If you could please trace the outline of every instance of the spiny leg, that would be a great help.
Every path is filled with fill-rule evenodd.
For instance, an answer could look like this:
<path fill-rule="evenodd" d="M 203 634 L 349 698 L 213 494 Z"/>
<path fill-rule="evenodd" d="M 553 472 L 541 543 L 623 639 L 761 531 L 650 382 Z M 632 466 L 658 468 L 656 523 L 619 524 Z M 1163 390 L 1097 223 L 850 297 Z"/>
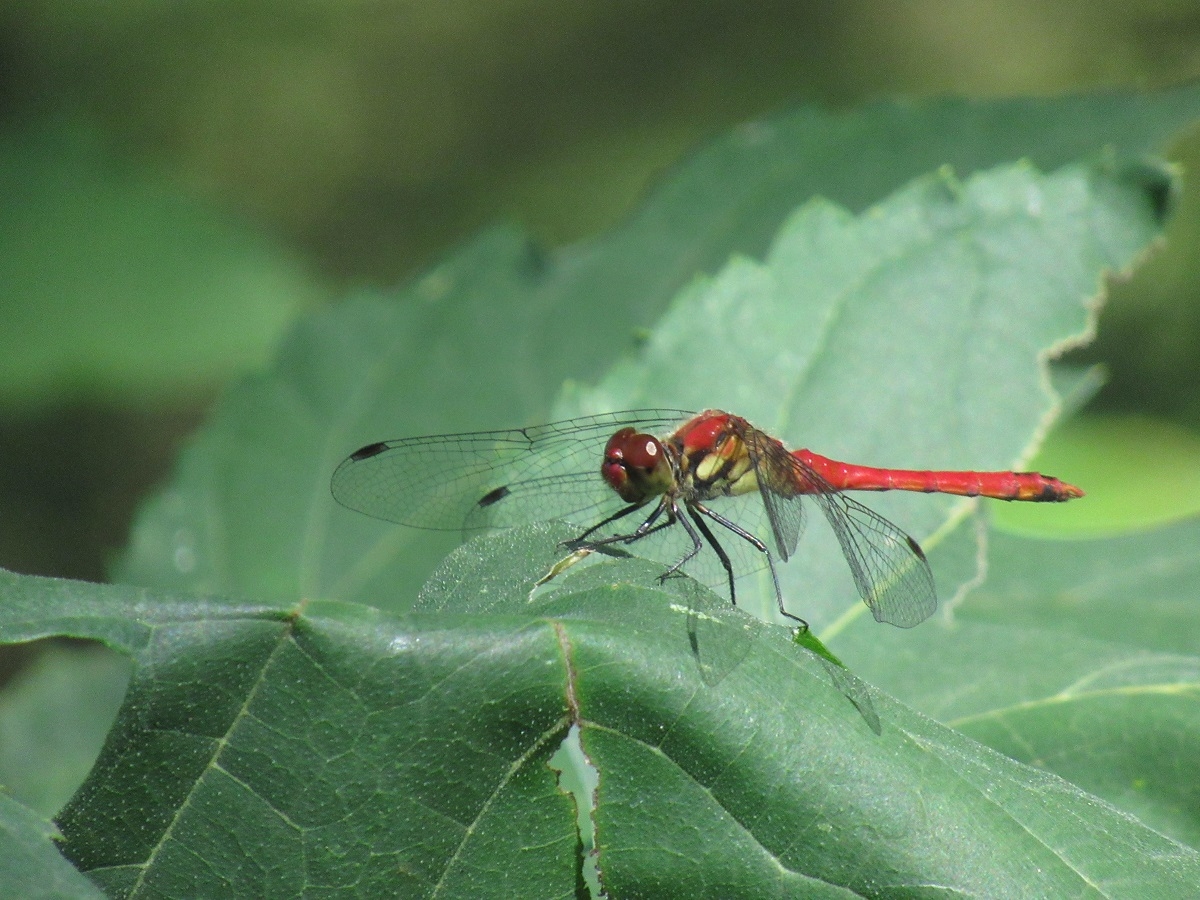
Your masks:
<path fill-rule="evenodd" d="M 696 509 L 704 510 L 702 506 L 695 504 L 688 507 L 689 515 L 717 555 L 728 577 L 731 604 L 736 606 L 735 576 L 732 564 L 726 552 L 711 530 L 700 516 Z M 694 550 L 692 555 L 696 555 Z"/>
<path fill-rule="evenodd" d="M 669 521 L 673 524 L 677 520 L 691 539 L 693 545 L 691 550 L 673 564 L 659 576 L 661 582 L 678 572 L 683 566 L 695 557 L 703 548 L 703 543 L 695 528 L 686 517 L 678 515 L 678 509 L 673 506 Z M 706 534 L 708 529 L 704 529 Z"/>
<path fill-rule="evenodd" d="M 594 548 L 617 543 L 631 543 L 675 524 L 677 518 L 674 507 L 661 500 L 651 515 L 633 532 L 615 535 L 591 541 L 584 540 L 587 535 L 637 509 L 643 508 L 639 505 L 628 507 L 590 528 L 581 535 L 565 544 L 579 548 Z M 665 521 L 654 524 L 665 510 L 668 516 Z"/>
<path fill-rule="evenodd" d="M 574 545 L 581 546 L 593 543 L 586 540 L 589 535 L 606 526 L 625 517 L 638 510 L 643 508 L 645 504 L 631 504 L 598 522 L 574 538 L 563 542 L 564 545 Z M 660 502 L 650 517 L 639 528 L 647 527 L 651 523 L 662 513 L 662 503 Z M 594 543 L 612 542 L 610 540 L 606 540 Z"/>
<path fill-rule="evenodd" d="M 759 538 L 702 504 L 697 503 L 688 509 L 698 511 L 749 543 L 757 550 L 765 556 L 773 583 L 778 609 L 783 616 L 796 622 L 803 631 L 807 631 L 809 626 L 806 620 L 789 612 L 785 607 L 773 557 L 768 548 Z M 730 576 L 731 596 L 733 591 L 733 574 L 726 555 L 706 526 L 702 527 Z"/>

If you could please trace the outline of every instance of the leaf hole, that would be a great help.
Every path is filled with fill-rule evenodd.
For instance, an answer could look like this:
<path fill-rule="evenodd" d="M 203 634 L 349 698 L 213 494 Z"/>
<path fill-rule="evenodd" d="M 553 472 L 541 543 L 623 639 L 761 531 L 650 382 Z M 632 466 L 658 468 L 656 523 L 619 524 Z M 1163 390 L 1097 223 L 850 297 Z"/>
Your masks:
<path fill-rule="evenodd" d="M 594 814 L 600 775 L 582 748 L 579 725 L 572 725 L 558 749 L 548 762 L 549 766 L 558 773 L 559 788 L 572 797 L 576 809 L 578 877 L 580 888 L 578 896 L 599 900 L 606 897 L 602 887 L 599 869 Z"/>

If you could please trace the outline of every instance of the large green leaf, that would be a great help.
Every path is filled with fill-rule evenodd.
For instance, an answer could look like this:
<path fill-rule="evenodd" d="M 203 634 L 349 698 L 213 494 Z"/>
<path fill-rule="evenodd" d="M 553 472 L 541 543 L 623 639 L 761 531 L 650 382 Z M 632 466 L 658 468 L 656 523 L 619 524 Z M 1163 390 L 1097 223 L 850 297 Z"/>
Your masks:
<path fill-rule="evenodd" d="M 412 532 L 390 534 L 394 548 L 378 547 L 375 571 L 354 548 L 377 545 L 379 530 L 338 514 L 332 524 L 355 562 L 353 582 L 330 575 L 350 568 L 349 558 L 318 561 L 329 528 L 324 497 L 328 474 L 343 454 L 369 441 L 414 434 L 522 425 L 546 420 L 564 379 L 598 379 L 698 273 L 718 271 L 735 252 L 761 256 L 795 207 L 816 194 L 860 212 L 915 176 L 947 164 L 961 175 L 1024 156 L 1048 171 L 1107 146 L 1134 156 L 1156 150 L 1200 113 L 1200 89 L 1193 87 L 1155 94 L 1084 96 L 1054 100 L 940 101 L 880 104 L 846 114 L 804 109 L 746 126 L 698 153 L 667 180 L 628 224 L 598 239 L 546 255 L 510 229 L 488 232 L 394 296 L 365 297 L 302 323 L 284 345 L 274 371 L 233 391 L 187 454 L 171 487 L 143 514 L 120 577 L 170 588 L 281 597 L 318 596 L 336 583 L 339 596 L 380 597 L 375 584 L 397 585 L 408 598 L 454 541 Z M 841 386 L 824 396 L 812 395 L 820 413 L 785 435 L 823 449 L 868 451 L 845 421 L 861 398 Z M 904 416 L 914 434 L 924 435 L 918 453 L 886 463 L 933 463 L 927 452 L 960 435 L 959 415 L 999 421 L 999 412 L 965 395 L 954 418 L 929 407 L 929 420 Z M 1003 450 L 985 458 L 1010 463 L 1045 414 L 1041 404 L 1021 410 Z M 970 305 L 970 295 L 949 296 L 955 285 L 931 281 L 914 325 L 939 322 L 942 303 Z M 857 357 L 865 365 L 899 323 L 894 313 L 868 329 L 875 341 Z M 699 362 L 719 358 L 721 346 L 689 346 L 678 364 L 688 378 Z M 791 298 L 791 318 L 814 324 L 806 308 L 811 279 L 803 275 Z M 954 373 L 918 351 L 925 379 L 951 385 Z M 885 373 L 897 395 L 912 387 L 905 372 Z M 847 440 L 818 446 L 820 424 Z M 1000 350 L 986 338 L 972 348 L 981 358 Z M 776 391 L 757 374 L 745 391 Z M 424 562 L 383 567 L 398 553 Z M 985 459 L 955 454 L 956 464 L 981 465 Z M 1076 300 L 1096 293 L 1095 272 Z M 1078 333 L 1078 316 L 1058 333 Z"/>
<path fill-rule="evenodd" d="M 1040 365 L 1047 348 L 1085 334 L 1104 272 L 1124 270 L 1158 232 L 1169 178 L 1156 168 L 1105 163 L 1042 175 L 1021 164 L 959 182 L 944 172 L 921 180 L 857 218 L 821 200 L 806 205 L 787 223 L 764 263 L 737 258 L 716 278 L 683 291 L 637 359 L 623 364 L 593 392 L 573 391 L 563 412 L 643 406 L 729 407 L 792 442 L 865 463 L 1006 469 L 1028 452 L 1034 434 L 1054 413 L 1056 401 Z M 286 349 L 278 378 L 260 380 L 231 396 L 219 419 L 237 423 L 235 433 L 218 424 L 187 457 L 185 478 L 165 495 L 139 533 L 136 551 L 148 578 L 253 596 L 338 597 L 403 610 L 438 556 L 426 532 L 391 527 L 336 508 L 328 498 L 328 478 L 340 457 L 361 442 L 349 436 L 408 394 L 383 348 L 398 334 L 380 307 L 354 306 L 323 316 Z M 832 535 L 812 528 L 797 560 L 782 571 L 786 594 L 805 599 L 796 612 L 819 624 L 859 607 Z M 942 498 L 886 498 L 874 505 L 923 540 L 965 507 Z M 770 591 L 746 587 L 746 601 L 765 611 Z M 345 359 L 378 365 L 352 382 Z M 388 432 L 365 432 L 361 439 L 387 437 Z"/>
<path fill-rule="evenodd" d="M 834 643 L 863 677 L 936 718 L 1014 758 L 1047 769 L 1109 800 L 1156 828 L 1192 846 L 1200 846 L 1200 791 L 1190 775 L 1200 764 L 1200 561 L 1196 554 L 1200 522 L 1194 521 L 1149 533 L 1094 541 L 1036 541 L 997 534 L 990 543 L 989 580 L 943 618 L 907 635 L 856 624 Z"/>
<path fill-rule="evenodd" d="M 269 344 L 297 309 L 313 304 L 321 292 L 295 259 L 266 237 L 187 197 L 165 180 L 134 171 L 94 133 L 79 124 L 62 122 L 36 129 L 9 131 L 0 145 L 0 303 L 5 325 L 0 335 L 0 404 L 36 404 L 66 392 L 118 398 L 124 403 L 132 396 L 157 398 L 171 390 L 192 390 L 261 363 Z"/>
<path fill-rule="evenodd" d="M 49 839 L 58 835 L 53 825 L 30 811 L 6 795 L 0 793 L 0 881 L 6 896 L 50 900 L 54 898 L 80 898 L 92 900 L 103 897 L 101 892 L 57 853 Z"/>
<path fill-rule="evenodd" d="M 1168 188 L 1151 169 L 1069 168 L 1045 177 L 1018 165 L 974 177 L 962 185 L 946 174 L 922 180 L 857 219 L 826 203 L 809 203 L 786 224 L 763 264 L 738 259 L 714 280 L 697 284 L 672 305 L 641 353 L 591 391 L 571 398 L 570 410 L 658 404 L 688 408 L 711 406 L 735 410 L 789 442 L 855 462 L 925 468 L 1008 469 L 1028 457 L 1034 432 L 1058 411 L 1042 364 L 1048 349 L 1079 338 L 1090 327 L 1088 311 L 1101 291 L 1100 273 L 1125 270 L 1159 228 L 1154 197 Z M 833 533 L 809 530 L 798 559 L 781 571 L 785 595 L 806 598 L 801 614 L 819 624 L 849 609 L 861 614 Z M 900 521 L 922 541 L 944 524 L 961 501 L 942 498 L 891 496 L 872 501 L 872 507 Z M 760 610 L 768 612 L 771 592 L 765 578 Z M 702 366 L 689 363 L 697 348 L 708 348 Z"/>
<path fill-rule="evenodd" d="M 523 615 L 416 614 L 401 619 L 347 603 L 315 603 L 294 610 L 160 596 L 139 591 L 4 575 L 0 639 L 25 639 L 60 632 L 103 639 L 133 655 L 136 665 L 131 695 L 92 777 L 60 817 L 67 855 L 112 895 L 242 896 L 346 892 L 360 895 L 546 897 L 572 894 L 581 862 L 572 803 L 559 789 L 548 759 L 573 723 L 600 777 L 595 812 L 600 869 L 611 896 L 845 896 L 913 891 L 919 884 L 979 897 L 1091 895 L 1180 895 L 1200 878 L 1200 856 L 1057 778 L 1020 765 L 877 694 L 883 733 L 875 735 L 832 683 L 820 659 L 793 644 L 784 629 L 767 625 L 742 663 L 717 684 L 704 683 L 685 623 L 667 594 L 622 582 L 622 567 L 608 567 L 615 580 L 598 586 L 593 576 L 528 599 L 538 566 L 526 563 L 526 580 L 503 604 Z M 529 529 L 522 558 L 536 557 L 546 540 L 543 529 Z M 711 595 L 700 614 L 724 608 L 723 599 Z"/>

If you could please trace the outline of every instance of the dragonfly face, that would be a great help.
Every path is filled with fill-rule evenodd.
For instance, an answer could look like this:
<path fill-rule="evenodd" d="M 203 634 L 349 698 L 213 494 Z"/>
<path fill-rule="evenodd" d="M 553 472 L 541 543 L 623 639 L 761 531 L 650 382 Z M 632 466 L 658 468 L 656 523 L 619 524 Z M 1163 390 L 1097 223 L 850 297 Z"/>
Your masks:
<path fill-rule="evenodd" d="M 673 491 L 677 484 L 675 469 L 670 456 L 660 441 L 654 436 L 637 432 L 633 427 L 624 427 L 615 432 L 606 445 L 600 473 L 607 484 L 625 501 L 632 504 L 641 504 L 650 499 Z"/>

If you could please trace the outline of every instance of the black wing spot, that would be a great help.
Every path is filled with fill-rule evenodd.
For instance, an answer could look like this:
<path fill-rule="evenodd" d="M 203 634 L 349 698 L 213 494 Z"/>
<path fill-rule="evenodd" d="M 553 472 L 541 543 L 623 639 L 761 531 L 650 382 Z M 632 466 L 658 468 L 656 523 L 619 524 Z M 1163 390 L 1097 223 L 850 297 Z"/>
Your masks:
<path fill-rule="evenodd" d="M 917 541 L 910 536 L 906 535 L 908 546 L 921 561 L 926 561 L 926 556 Z"/>
<path fill-rule="evenodd" d="M 377 442 L 365 446 L 356 451 L 350 456 L 350 460 L 357 462 L 370 458 L 379 454 L 387 449 L 387 444 L 383 442 Z"/>
<path fill-rule="evenodd" d="M 481 508 L 487 507 L 496 503 L 508 495 L 510 491 L 508 486 L 500 486 L 484 495 L 478 502 L 477 506 Z"/>

